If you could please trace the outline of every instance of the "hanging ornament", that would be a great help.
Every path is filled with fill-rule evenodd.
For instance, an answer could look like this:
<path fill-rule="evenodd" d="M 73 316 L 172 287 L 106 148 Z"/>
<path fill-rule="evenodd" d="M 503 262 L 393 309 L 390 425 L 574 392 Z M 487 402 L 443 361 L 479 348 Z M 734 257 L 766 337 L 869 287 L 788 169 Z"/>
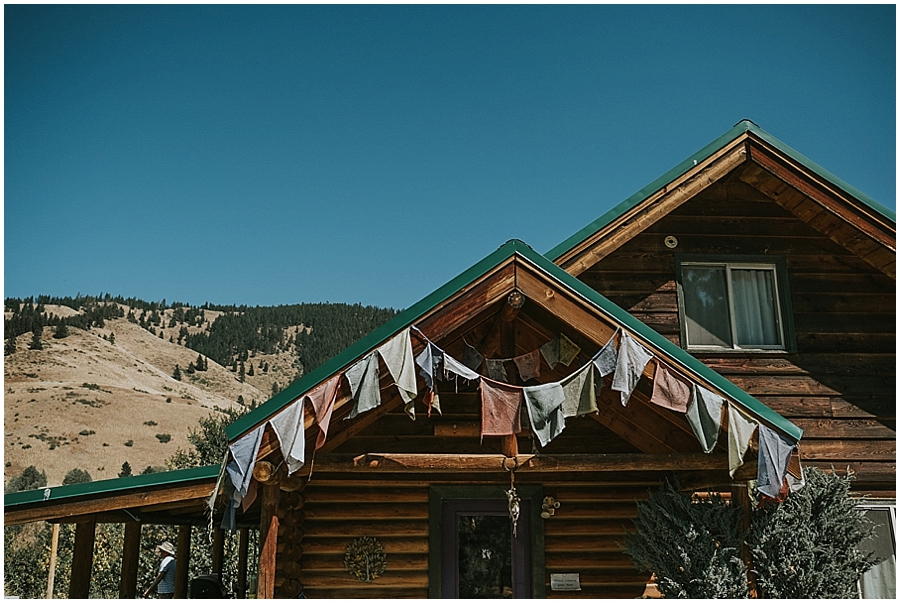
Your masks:
<path fill-rule="evenodd" d="M 508 507 L 512 530 L 513 537 L 517 538 L 517 527 L 520 511 L 520 504 L 521 500 L 516 491 L 515 484 L 515 471 L 518 467 L 518 462 L 517 458 L 513 457 L 515 461 L 513 468 L 509 468 L 506 464 L 507 459 L 505 456 L 502 462 L 503 468 L 509 472 L 510 476 L 510 488 L 506 493 L 508 500 Z"/>

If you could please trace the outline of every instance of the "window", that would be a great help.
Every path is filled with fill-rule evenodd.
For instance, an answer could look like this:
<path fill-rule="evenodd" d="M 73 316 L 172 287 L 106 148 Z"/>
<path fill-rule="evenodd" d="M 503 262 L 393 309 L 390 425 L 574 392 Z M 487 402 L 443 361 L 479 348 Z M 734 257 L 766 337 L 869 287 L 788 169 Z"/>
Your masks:
<path fill-rule="evenodd" d="M 881 504 L 873 502 L 860 507 L 867 519 L 874 524 L 873 537 L 860 543 L 860 549 L 867 552 L 874 551 L 875 556 L 883 560 L 863 575 L 859 582 L 860 594 L 861 598 L 877 598 L 896 599 L 896 593 L 896 547 L 894 529 L 894 525 L 896 521 L 896 506 L 891 501 Z"/>
<path fill-rule="evenodd" d="M 683 347 L 692 350 L 786 350 L 792 348 L 788 326 L 790 318 L 786 303 L 788 297 L 783 260 L 773 262 L 773 258 L 680 256 L 677 260 L 678 294 Z"/>

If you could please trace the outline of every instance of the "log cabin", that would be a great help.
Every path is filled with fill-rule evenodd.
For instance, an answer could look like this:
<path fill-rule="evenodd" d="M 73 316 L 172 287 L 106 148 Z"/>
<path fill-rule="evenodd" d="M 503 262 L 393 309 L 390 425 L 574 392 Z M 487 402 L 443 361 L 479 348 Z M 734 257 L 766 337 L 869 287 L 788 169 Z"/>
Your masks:
<path fill-rule="evenodd" d="M 746 509 L 766 453 L 756 434 L 740 448 L 744 455 L 735 463 L 730 418 L 737 415 L 789 444 L 784 486 L 798 486 L 800 465 L 854 473 L 854 492 L 865 499 L 882 538 L 893 539 L 896 459 L 894 349 L 895 214 L 790 148 L 746 120 L 543 256 L 520 241 L 510 242 L 227 428 L 231 449 L 220 467 L 102 482 L 6 496 L 6 523 L 45 520 L 78 524 L 75 546 L 89 552 L 96 521 L 122 521 L 138 532 L 142 522 L 180 524 L 179 539 L 207 526 L 207 497 L 216 519 L 241 533 L 259 529 L 257 596 L 335 598 L 633 598 L 649 592 L 649 576 L 636 570 L 620 545 L 639 501 L 673 474 L 687 490 L 719 492 Z M 657 394 L 672 375 L 697 396 L 700 391 L 718 400 L 713 432 L 700 432 L 684 409 L 660 404 Z M 539 392 L 557 392 L 578 382 L 577 402 L 542 408 Z M 73 569 L 71 595 L 84 594 L 91 568 Z M 611 344 L 619 349 L 615 371 L 603 373 L 599 361 Z M 133 594 L 128 568 L 123 568 L 123 597 Z M 184 596 L 188 569 L 184 567 L 176 586 Z"/>

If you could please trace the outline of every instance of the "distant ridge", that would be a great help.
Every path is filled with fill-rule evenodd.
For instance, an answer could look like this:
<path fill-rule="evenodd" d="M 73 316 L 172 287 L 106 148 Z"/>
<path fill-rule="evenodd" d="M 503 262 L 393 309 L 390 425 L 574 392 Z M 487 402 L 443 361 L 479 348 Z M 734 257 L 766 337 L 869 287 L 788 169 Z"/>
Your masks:
<path fill-rule="evenodd" d="M 78 297 L 6 298 L 5 303 L 4 423 L 5 479 L 17 475 L 30 464 L 47 473 L 49 485 L 60 484 L 66 472 L 74 468 L 87 470 L 94 479 L 115 478 L 126 460 L 137 474 L 147 467 L 162 467 L 178 448 L 188 448 L 187 435 L 200 419 L 219 409 L 260 404 L 306 371 L 312 369 L 396 315 L 396 310 L 361 305 L 320 303 L 262 307 L 171 304 L 103 295 Z"/>

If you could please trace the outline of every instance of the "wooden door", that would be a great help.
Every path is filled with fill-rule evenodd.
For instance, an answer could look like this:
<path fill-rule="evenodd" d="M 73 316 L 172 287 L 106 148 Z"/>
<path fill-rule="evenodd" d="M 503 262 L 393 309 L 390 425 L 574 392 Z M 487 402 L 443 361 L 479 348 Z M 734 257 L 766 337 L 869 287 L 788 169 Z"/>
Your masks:
<path fill-rule="evenodd" d="M 506 499 L 446 499 L 442 501 L 441 520 L 441 598 L 532 598 L 532 563 L 530 514 L 530 500 L 521 500 L 520 514 L 514 537 Z"/>

